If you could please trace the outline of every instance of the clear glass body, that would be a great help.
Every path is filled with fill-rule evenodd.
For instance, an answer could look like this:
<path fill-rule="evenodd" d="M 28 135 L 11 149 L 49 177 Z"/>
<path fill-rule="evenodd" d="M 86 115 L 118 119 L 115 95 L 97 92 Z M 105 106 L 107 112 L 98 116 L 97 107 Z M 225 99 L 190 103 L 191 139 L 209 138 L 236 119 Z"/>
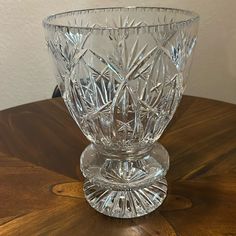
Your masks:
<path fill-rule="evenodd" d="M 113 8 L 82 10 L 63 13 L 51 16 L 44 20 L 43 24 L 45 28 L 47 43 L 54 62 L 57 81 L 63 98 L 72 116 L 84 134 L 92 143 L 84 152 L 81 157 L 81 169 L 86 179 L 84 188 L 86 197 L 91 206 L 104 214 L 116 217 L 127 218 L 140 216 L 152 211 L 158 207 L 165 198 L 167 189 L 166 182 L 164 178 L 168 169 L 168 153 L 157 141 L 173 116 L 182 96 L 187 80 L 192 59 L 193 51 L 196 42 L 199 16 L 195 13 L 183 10 L 162 8 L 144 7 L 133 7 L 129 8 Z"/>

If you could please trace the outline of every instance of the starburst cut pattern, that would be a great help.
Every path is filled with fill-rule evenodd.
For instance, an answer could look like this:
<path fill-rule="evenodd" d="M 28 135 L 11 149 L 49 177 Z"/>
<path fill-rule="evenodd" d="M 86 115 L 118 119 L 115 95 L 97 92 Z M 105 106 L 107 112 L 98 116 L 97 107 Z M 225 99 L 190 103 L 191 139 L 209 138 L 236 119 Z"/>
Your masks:
<path fill-rule="evenodd" d="M 135 38 L 126 33 L 120 34 L 111 31 L 108 36 L 109 42 L 112 48 L 109 52 L 97 52 L 97 49 L 92 47 L 90 42 L 91 32 L 83 34 L 68 32 L 56 32 L 52 40 L 48 40 L 48 45 L 53 55 L 57 68 L 57 75 L 61 91 L 68 107 L 72 115 L 86 136 L 93 142 L 115 149 L 126 149 L 131 146 L 152 143 L 158 139 L 172 117 L 182 95 L 185 77 L 189 68 L 185 68 L 189 59 L 197 37 L 187 28 L 183 30 L 158 31 L 149 34 L 147 41 L 141 40 L 137 34 Z M 148 25 L 144 22 L 138 22 L 128 17 L 123 18 L 120 16 L 117 22 L 113 21 L 106 27 L 120 27 L 143 26 Z M 97 23 L 92 27 L 100 27 Z"/>

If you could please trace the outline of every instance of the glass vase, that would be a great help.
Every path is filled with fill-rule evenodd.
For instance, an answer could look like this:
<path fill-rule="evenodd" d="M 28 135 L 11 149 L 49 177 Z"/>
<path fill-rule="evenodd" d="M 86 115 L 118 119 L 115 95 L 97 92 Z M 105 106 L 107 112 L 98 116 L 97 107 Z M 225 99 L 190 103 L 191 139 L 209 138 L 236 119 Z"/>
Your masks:
<path fill-rule="evenodd" d="M 173 116 L 180 101 L 185 88 L 196 42 L 199 17 L 196 13 L 184 10 L 152 7 L 128 7 L 126 8 L 107 8 L 80 10 L 62 13 L 50 16 L 43 21 L 47 44 L 54 63 L 58 85 L 65 103 L 70 113 L 84 134 L 92 142 L 81 155 L 80 167 L 85 178 L 84 189 L 85 196 L 89 204 L 98 211 L 109 216 L 121 218 L 129 218 L 141 216 L 151 212 L 161 205 L 167 194 L 167 183 L 165 178 L 169 165 L 169 155 L 165 148 L 157 141 Z"/>

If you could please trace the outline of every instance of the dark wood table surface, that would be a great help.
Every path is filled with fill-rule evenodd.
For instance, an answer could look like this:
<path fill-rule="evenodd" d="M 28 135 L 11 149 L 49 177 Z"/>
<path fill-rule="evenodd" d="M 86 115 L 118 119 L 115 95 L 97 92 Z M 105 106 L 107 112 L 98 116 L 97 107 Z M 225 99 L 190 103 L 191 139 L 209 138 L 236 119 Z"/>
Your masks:
<path fill-rule="evenodd" d="M 88 143 L 68 113 L 63 102 L 60 98 L 37 102 L 5 110 L 0 112 L 0 235 L 66 235 L 93 235 L 104 236 L 108 235 L 139 236 L 157 235 L 166 236 L 219 236 L 236 236 L 236 105 L 200 98 L 185 96 L 182 101 L 175 116 L 159 141 L 168 149 L 171 158 L 171 166 L 167 176 L 169 187 L 168 197 L 159 209 L 146 216 L 129 220 L 115 219 L 102 215 L 91 208 L 84 199 L 82 188 L 83 180 L 79 167 L 79 156 Z"/>

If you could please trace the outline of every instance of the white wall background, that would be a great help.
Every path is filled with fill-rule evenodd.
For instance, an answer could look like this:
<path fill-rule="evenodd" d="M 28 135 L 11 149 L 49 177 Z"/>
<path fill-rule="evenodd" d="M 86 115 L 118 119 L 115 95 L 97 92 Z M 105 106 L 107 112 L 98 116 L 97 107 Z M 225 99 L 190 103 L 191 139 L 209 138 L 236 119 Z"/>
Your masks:
<path fill-rule="evenodd" d="M 216 99 L 233 103 L 236 103 L 236 0 L 0 0 L 0 110 L 22 104 L 44 99 L 51 97 L 52 91 L 56 84 L 44 40 L 43 29 L 41 25 L 42 18 L 53 13 L 76 9 L 112 6 L 133 6 L 138 5 L 175 7 L 193 10 L 199 13 L 201 17 L 199 40 L 195 54 L 194 61 L 186 94 Z"/>

